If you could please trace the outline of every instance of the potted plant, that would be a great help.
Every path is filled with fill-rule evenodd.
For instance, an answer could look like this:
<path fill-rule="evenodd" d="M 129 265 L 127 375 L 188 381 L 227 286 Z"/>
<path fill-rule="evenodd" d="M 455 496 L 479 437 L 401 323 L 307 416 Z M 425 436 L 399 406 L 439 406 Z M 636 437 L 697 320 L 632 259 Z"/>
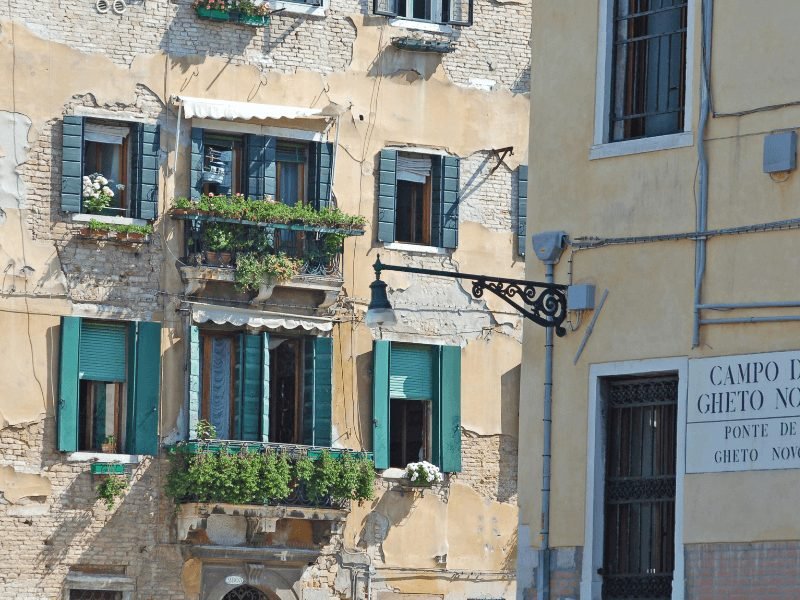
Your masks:
<path fill-rule="evenodd" d="M 234 232 L 227 224 L 215 223 L 207 226 L 204 232 L 204 236 L 207 247 L 206 254 L 206 263 L 211 266 L 229 265 L 232 259 L 230 250 L 234 237 Z"/>
<path fill-rule="evenodd" d="M 114 197 L 114 191 L 112 188 L 112 183 L 100 173 L 94 173 L 82 178 L 82 190 L 83 206 L 85 211 L 92 214 L 99 214 L 106 210 L 110 205 Z M 114 186 L 118 190 L 125 189 L 120 185 Z"/>
<path fill-rule="evenodd" d="M 438 467 L 426 461 L 414 462 L 408 464 L 405 469 L 405 475 L 410 485 L 417 487 L 429 487 L 434 483 L 440 483 L 443 479 L 442 475 Z"/>
<path fill-rule="evenodd" d="M 117 452 L 117 441 L 115 435 L 107 435 L 101 445 L 101 449 L 103 453 L 111 453 L 113 454 Z"/>
<path fill-rule="evenodd" d="M 95 219 L 90 219 L 88 226 L 88 236 L 97 239 L 101 239 L 107 237 L 108 233 L 110 229 L 110 225 L 102 222 Z"/>
<path fill-rule="evenodd" d="M 132 241 L 141 241 L 146 240 L 153 231 L 152 225 L 148 224 L 146 225 L 131 225 L 126 228 L 128 239 Z"/>
<path fill-rule="evenodd" d="M 199 18 L 213 20 L 226 21 L 230 20 L 230 8 L 228 0 L 197 0 L 192 4 Z"/>
<path fill-rule="evenodd" d="M 172 215 L 184 215 L 191 214 L 197 211 L 196 204 L 188 198 L 183 197 L 175 199 L 171 211 Z"/>
<path fill-rule="evenodd" d="M 258 27 L 262 27 L 269 24 L 269 5 L 265 2 L 250 0 L 240 0 L 238 4 L 239 16 L 239 22 L 246 25 Z"/>

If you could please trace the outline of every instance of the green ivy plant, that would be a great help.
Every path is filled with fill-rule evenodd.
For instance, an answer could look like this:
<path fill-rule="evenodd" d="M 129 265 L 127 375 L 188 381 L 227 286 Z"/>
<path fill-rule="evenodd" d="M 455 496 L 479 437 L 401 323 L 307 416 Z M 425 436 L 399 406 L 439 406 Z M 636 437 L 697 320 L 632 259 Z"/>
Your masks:
<path fill-rule="evenodd" d="M 107 509 L 112 509 L 117 498 L 123 497 L 128 487 L 127 479 L 123 476 L 119 475 L 110 475 L 104 477 L 97 487 L 96 491 L 98 499 L 103 501 Z"/>

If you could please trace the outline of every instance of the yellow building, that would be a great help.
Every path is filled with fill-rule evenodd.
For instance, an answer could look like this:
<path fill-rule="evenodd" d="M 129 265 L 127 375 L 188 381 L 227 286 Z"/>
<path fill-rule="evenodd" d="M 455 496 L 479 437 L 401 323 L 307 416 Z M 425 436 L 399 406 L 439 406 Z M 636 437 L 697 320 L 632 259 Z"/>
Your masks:
<path fill-rule="evenodd" d="M 565 246 L 554 269 L 556 283 L 595 285 L 595 301 L 570 312 L 567 336 L 555 339 L 552 355 L 552 404 L 546 406 L 543 388 L 549 383 L 544 332 L 533 326 L 525 328 L 520 412 L 520 456 L 542 457 L 548 422 L 541 418 L 552 411 L 551 460 L 520 461 L 519 597 L 600 599 L 631 598 L 798 598 L 797 561 L 800 538 L 794 511 L 798 503 L 797 468 L 798 293 L 795 278 L 799 180 L 796 173 L 797 77 L 792 65 L 800 7 L 791 2 L 656 0 L 648 2 L 566 0 L 536 4 L 533 25 L 533 73 L 528 232 L 563 231 Z M 528 251 L 527 278 L 543 280 L 544 264 Z"/>
<path fill-rule="evenodd" d="M 37 5 L 12 0 L 0 12 L 0 222 L 0 592 L 2 598 L 272 600 L 499 598 L 515 594 L 517 427 L 522 328 L 520 316 L 498 299 L 472 298 L 468 282 L 387 272 L 384 278 L 400 321 L 373 331 L 363 323 L 378 252 L 386 264 L 521 277 L 528 139 L 530 2 L 474 2 L 216 1 L 104 0 Z M 406 474 L 405 466 L 422 459 L 438 466 L 444 479 L 425 488 Z"/>

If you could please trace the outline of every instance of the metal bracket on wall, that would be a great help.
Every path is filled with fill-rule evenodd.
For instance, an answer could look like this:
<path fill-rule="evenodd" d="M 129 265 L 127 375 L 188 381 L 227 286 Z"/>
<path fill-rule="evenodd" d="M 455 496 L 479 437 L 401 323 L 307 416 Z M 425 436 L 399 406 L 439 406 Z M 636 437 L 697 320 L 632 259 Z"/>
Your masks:
<path fill-rule="evenodd" d="M 489 177 L 501 166 L 499 165 L 504 165 L 511 170 L 504 162 L 505 158 L 509 155 L 513 155 L 513 146 L 496 149 L 491 149 L 492 155 L 496 157 L 498 161 L 496 165 L 489 171 Z"/>

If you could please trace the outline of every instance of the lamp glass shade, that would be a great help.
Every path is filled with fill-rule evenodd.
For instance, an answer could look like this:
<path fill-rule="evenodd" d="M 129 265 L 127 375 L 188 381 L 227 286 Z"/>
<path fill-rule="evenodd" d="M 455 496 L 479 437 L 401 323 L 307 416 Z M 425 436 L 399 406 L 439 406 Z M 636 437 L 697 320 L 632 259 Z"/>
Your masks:
<path fill-rule="evenodd" d="M 396 316 L 388 299 L 385 282 L 377 279 L 370 284 L 371 296 L 370 303 L 366 314 L 365 321 L 368 327 L 375 327 L 383 325 L 394 325 L 397 321 Z"/>

